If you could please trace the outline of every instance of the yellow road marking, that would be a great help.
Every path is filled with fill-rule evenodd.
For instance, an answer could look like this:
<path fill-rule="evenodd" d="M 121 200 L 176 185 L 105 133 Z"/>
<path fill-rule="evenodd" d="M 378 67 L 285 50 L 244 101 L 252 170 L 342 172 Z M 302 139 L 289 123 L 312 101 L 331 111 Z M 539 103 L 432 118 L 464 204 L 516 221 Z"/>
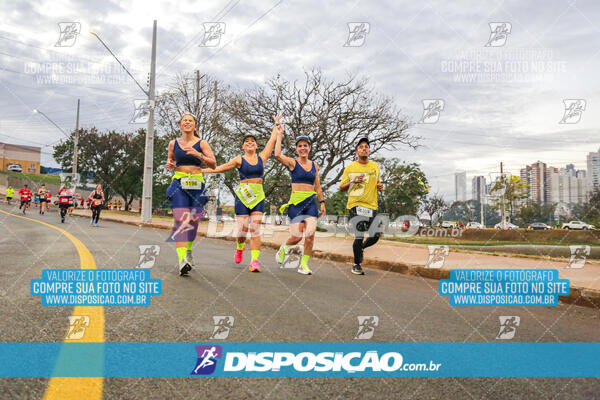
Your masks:
<path fill-rule="evenodd" d="M 103 381 L 103 377 L 74 377 L 53 377 L 50 380 L 46 391 L 43 398 L 45 400 L 68 400 L 72 399 L 77 400 L 81 399 L 98 400 L 102 399 Z M 86 315 L 90 317 L 89 325 L 85 330 L 83 339 L 79 340 L 64 340 L 65 343 L 98 342 L 104 342 L 104 327 L 105 323 L 103 307 L 74 307 L 72 315 Z M 67 237 L 77 249 L 80 259 L 80 265 L 82 269 L 96 269 L 96 265 L 91 253 L 83 243 L 78 239 L 65 230 L 45 222 L 7 212 L 0 209 L 0 212 L 16 217 L 42 224 L 58 231 Z M 65 328 L 65 337 L 68 331 Z"/>

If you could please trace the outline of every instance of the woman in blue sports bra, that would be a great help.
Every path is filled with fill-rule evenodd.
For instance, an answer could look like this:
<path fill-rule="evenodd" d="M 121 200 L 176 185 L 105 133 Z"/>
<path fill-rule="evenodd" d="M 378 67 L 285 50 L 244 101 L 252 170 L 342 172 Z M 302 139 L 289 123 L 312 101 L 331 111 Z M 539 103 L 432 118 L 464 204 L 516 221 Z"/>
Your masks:
<path fill-rule="evenodd" d="M 292 193 L 289 202 L 280 207 L 281 214 L 289 207 L 288 214 L 290 221 L 290 237 L 281 246 L 276 256 L 277 261 L 282 265 L 289 250 L 289 246 L 295 245 L 301 241 L 304 234 L 304 250 L 298 270 L 300 274 L 310 275 L 313 273 L 308 266 L 308 261 L 313 252 L 312 251 L 319 213 L 315 200 L 318 199 L 320 206 L 320 216 L 326 216 L 325 202 L 318 173 L 318 167 L 315 162 L 308 159 L 311 148 L 310 139 L 306 136 L 300 136 L 296 138 L 296 151 L 299 156 L 295 159 L 281 154 L 281 146 L 283 134 L 283 129 L 278 132 L 275 148 L 275 157 L 291 171 Z"/>
<path fill-rule="evenodd" d="M 205 182 L 201 172 L 202 163 L 212 168 L 216 166 L 216 159 L 209 145 L 205 140 L 201 140 L 197 134 L 195 117 L 191 114 L 185 113 L 180 120 L 180 127 L 182 135 L 169 143 L 166 166 L 168 170 L 176 169 L 171 183 L 166 192 L 167 197 L 171 203 L 174 219 L 174 227 L 169 240 L 175 241 L 178 258 L 178 267 L 181 275 L 187 275 L 194 264 L 192 253 L 192 246 L 197 234 L 198 223 L 203 213 L 203 207 L 208 199 L 205 194 Z"/>
<path fill-rule="evenodd" d="M 234 169 L 239 169 L 240 183 L 236 191 L 235 202 L 235 211 L 237 223 L 237 247 L 234 257 L 236 263 L 242 263 L 247 234 L 249 229 L 251 237 L 250 241 L 251 259 L 249 271 L 254 272 L 261 272 L 258 260 L 260 254 L 261 240 L 260 236 L 265 196 L 262 184 L 265 164 L 271 155 L 275 144 L 277 131 L 282 128 L 281 123 L 281 115 L 274 116 L 275 124 L 271 136 L 264 149 L 258 155 L 256 137 L 252 135 L 245 135 L 242 146 L 245 155 L 236 157 L 224 164 L 215 168 L 201 169 L 202 173 L 222 173 Z"/>

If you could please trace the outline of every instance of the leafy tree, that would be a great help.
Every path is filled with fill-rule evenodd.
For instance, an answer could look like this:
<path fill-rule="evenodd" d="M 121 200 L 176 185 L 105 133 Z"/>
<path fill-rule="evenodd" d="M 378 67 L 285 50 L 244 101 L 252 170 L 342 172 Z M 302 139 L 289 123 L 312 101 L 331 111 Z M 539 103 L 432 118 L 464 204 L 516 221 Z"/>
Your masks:
<path fill-rule="evenodd" d="M 144 152 L 145 142 L 145 130 L 141 129 L 132 133 L 111 131 L 102 133 L 95 128 L 79 130 L 78 161 L 78 171 L 83 176 L 93 173 L 95 182 L 103 185 L 107 200 L 111 199 L 115 193 L 119 195 L 124 199 L 127 208 L 135 198 L 141 196 L 143 181 Z M 54 159 L 65 169 L 69 171 L 72 167 L 73 133 L 70 138 L 62 141 L 54 147 Z M 159 138 L 155 142 L 155 147 L 167 147 Z M 158 167 L 157 160 L 155 156 L 154 169 Z"/>
<path fill-rule="evenodd" d="M 553 214 L 556 208 L 556 204 L 542 204 L 531 202 L 523 207 L 521 207 L 515 217 L 516 224 L 525 225 L 534 222 L 542 222 L 549 223 L 553 218 Z"/>
<path fill-rule="evenodd" d="M 573 217 L 586 222 L 592 224 L 596 226 L 600 226 L 600 190 L 597 189 L 589 193 L 589 198 L 587 202 L 583 204 L 578 204 L 573 207 L 572 211 Z"/>
<path fill-rule="evenodd" d="M 331 195 L 326 197 L 326 209 L 328 215 L 345 215 L 348 213 L 347 208 L 347 203 L 348 199 L 347 192 L 336 191 Z"/>
<path fill-rule="evenodd" d="M 384 185 L 384 191 L 380 194 L 379 205 L 379 211 L 383 213 L 387 213 L 392 220 L 402 215 L 414 215 L 418 212 L 419 205 L 429 192 L 429 187 L 424 172 L 420 169 L 419 164 L 402 162 L 395 158 L 391 158 L 380 163 L 381 169 L 381 181 Z"/>
<path fill-rule="evenodd" d="M 529 185 L 518 176 L 511 176 L 505 175 L 496 181 L 490 190 L 491 198 L 491 207 L 500 211 L 502 207 L 502 198 L 504 198 L 504 202 L 505 212 L 507 212 L 511 220 L 516 213 L 519 206 L 528 196 Z"/>

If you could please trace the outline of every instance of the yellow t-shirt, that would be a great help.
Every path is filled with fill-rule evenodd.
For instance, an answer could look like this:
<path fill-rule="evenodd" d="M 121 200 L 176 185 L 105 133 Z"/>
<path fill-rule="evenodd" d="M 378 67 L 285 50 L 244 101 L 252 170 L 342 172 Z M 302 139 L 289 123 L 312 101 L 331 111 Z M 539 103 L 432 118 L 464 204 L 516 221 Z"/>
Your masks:
<path fill-rule="evenodd" d="M 6 196 L 9 197 L 13 197 L 15 190 L 13 189 L 7 189 L 6 192 Z"/>
<path fill-rule="evenodd" d="M 366 164 L 362 164 L 354 160 L 344 169 L 341 184 L 345 184 L 361 174 L 363 175 L 363 181 L 358 184 L 352 184 L 348 190 L 348 197 L 347 210 L 357 206 L 362 206 L 371 209 L 376 210 L 378 206 L 377 197 L 377 184 L 380 180 L 380 169 L 378 164 L 374 161 L 370 161 Z"/>

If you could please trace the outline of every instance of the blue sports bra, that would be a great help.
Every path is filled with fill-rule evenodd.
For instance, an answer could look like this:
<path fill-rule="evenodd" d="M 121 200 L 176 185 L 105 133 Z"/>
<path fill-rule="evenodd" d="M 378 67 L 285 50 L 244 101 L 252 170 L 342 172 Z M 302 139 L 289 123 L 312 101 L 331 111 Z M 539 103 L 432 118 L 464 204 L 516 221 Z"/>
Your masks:
<path fill-rule="evenodd" d="M 262 158 L 259 156 L 257 157 L 258 159 L 257 163 L 253 165 L 246 161 L 242 155 L 241 159 L 242 159 L 240 168 L 239 169 L 239 174 L 240 180 L 243 180 L 255 178 L 263 178 L 264 172 L 264 167 Z"/>
<path fill-rule="evenodd" d="M 291 179 L 292 183 L 297 183 L 308 184 L 313 185 L 315 181 L 316 177 L 316 169 L 314 161 L 312 161 L 312 167 L 310 171 L 306 171 L 300 164 L 297 160 L 295 166 L 291 173 Z"/>
<path fill-rule="evenodd" d="M 174 154 L 176 166 L 184 166 L 188 165 L 195 166 L 201 166 L 202 164 L 201 160 L 192 155 L 188 155 L 179 145 L 177 139 L 175 139 L 174 150 L 173 152 Z M 200 145 L 200 140 L 192 146 L 192 147 L 203 154 Z"/>

